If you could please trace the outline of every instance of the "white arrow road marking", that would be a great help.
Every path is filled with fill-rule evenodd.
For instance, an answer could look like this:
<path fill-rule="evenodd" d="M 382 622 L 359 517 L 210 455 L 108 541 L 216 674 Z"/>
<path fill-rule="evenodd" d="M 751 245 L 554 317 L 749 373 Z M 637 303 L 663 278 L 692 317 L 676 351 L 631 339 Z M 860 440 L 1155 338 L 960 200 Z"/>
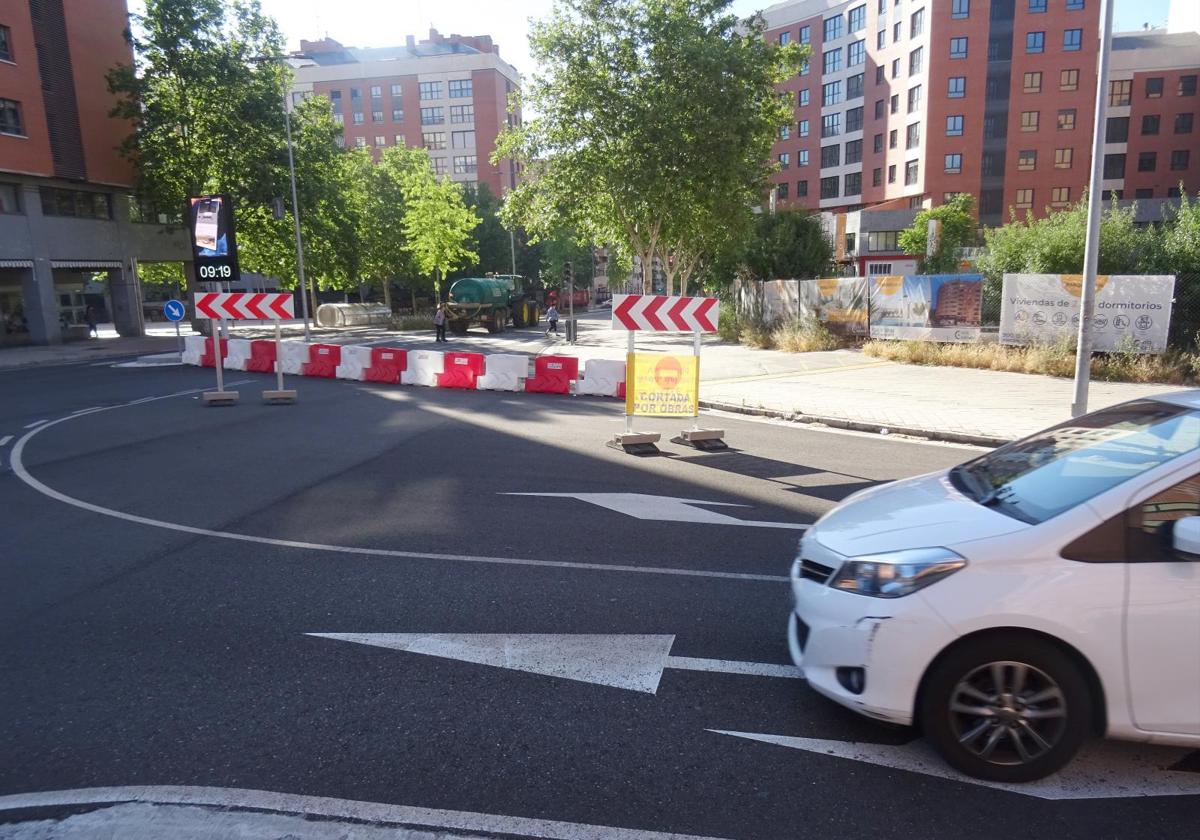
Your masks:
<path fill-rule="evenodd" d="M 745 520 L 693 506 L 697 505 L 733 507 L 749 507 L 745 505 L 633 493 L 533 493 L 505 493 L 501 495 L 571 498 L 597 505 L 635 518 L 645 520 L 745 526 L 749 527 L 778 528 L 804 530 L 810 526 L 801 523 Z"/>
<path fill-rule="evenodd" d="M 675 657 L 668 655 L 675 639 L 673 635 L 606 634 L 431 634 L 409 633 L 308 633 L 306 635 L 533 673 L 577 681 L 655 694 L 665 668 L 789 678 L 801 678 L 799 671 L 791 666 L 773 664 Z"/>
<path fill-rule="evenodd" d="M 1045 779 L 1022 784 L 1007 784 L 970 778 L 954 771 L 923 741 L 896 746 L 709 729 L 710 732 L 901 770 L 1052 800 L 1187 795 L 1200 795 L 1200 774 L 1166 770 L 1189 750 L 1105 740 L 1089 744 L 1066 768 Z"/>

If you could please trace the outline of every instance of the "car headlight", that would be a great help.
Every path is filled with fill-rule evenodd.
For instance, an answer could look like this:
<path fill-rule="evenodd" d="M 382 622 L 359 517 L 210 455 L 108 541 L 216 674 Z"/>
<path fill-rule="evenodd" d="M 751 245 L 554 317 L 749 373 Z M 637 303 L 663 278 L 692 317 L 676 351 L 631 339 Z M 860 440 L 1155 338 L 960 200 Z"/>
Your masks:
<path fill-rule="evenodd" d="M 883 598 L 899 598 L 910 594 L 942 579 L 967 565 L 967 560 L 945 548 L 922 548 L 851 558 L 845 562 L 829 583 L 831 587 L 867 596 Z"/>

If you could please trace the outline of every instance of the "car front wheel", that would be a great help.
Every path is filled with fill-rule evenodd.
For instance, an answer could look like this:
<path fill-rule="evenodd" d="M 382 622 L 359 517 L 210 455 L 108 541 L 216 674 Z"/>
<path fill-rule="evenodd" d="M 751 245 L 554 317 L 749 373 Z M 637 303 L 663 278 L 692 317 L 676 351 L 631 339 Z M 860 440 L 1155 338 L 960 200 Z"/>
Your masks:
<path fill-rule="evenodd" d="M 926 735 L 950 765 L 966 775 L 998 782 L 1024 782 L 1042 778 L 1065 766 L 1079 750 L 1091 729 L 1091 706 L 1087 681 L 1079 666 L 1062 650 L 1042 640 L 1018 634 L 966 642 L 933 665 L 922 694 L 921 722 Z"/>

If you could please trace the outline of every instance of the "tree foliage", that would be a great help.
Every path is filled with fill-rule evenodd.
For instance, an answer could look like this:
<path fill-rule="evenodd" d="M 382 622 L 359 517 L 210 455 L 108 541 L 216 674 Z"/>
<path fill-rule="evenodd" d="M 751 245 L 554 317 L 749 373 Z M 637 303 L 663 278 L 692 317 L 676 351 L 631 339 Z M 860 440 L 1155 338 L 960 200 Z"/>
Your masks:
<path fill-rule="evenodd" d="M 409 167 L 404 173 L 401 184 L 406 210 L 402 227 L 406 240 L 404 247 L 411 255 L 419 272 L 432 276 L 435 295 L 441 299 L 441 281 L 449 271 L 475 261 L 478 255 L 473 249 L 471 235 L 481 220 L 464 202 L 463 188 L 448 178 L 438 179 L 426 161 L 423 166 Z"/>
<path fill-rule="evenodd" d="M 751 237 L 739 262 L 753 276 L 760 279 L 785 279 L 818 277 L 827 273 L 833 255 L 831 246 L 823 231 L 819 217 L 810 212 L 796 209 L 760 215 L 755 218 Z"/>
<path fill-rule="evenodd" d="M 905 254 L 920 255 L 919 265 L 922 273 L 931 274 L 954 273 L 959 267 L 958 250 L 975 243 L 977 224 L 972 212 L 974 204 L 973 196 L 965 193 L 957 193 L 943 204 L 934 208 L 921 210 L 916 216 L 912 226 L 900 233 L 898 244 Z M 929 221 L 938 220 L 941 227 L 934 252 L 927 255 Z"/>

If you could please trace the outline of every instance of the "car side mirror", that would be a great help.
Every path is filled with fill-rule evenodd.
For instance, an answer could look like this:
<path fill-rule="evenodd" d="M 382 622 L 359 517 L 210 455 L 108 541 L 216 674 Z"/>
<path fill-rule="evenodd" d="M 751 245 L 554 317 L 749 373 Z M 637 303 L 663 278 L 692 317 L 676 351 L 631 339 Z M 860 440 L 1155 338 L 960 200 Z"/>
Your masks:
<path fill-rule="evenodd" d="M 1200 516 L 1188 516 L 1175 521 L 1172 530 L 1172 547 L 1176 553 L 1187 555 L 1187 559 L 1193 559 L 1200 560 Z"/>

